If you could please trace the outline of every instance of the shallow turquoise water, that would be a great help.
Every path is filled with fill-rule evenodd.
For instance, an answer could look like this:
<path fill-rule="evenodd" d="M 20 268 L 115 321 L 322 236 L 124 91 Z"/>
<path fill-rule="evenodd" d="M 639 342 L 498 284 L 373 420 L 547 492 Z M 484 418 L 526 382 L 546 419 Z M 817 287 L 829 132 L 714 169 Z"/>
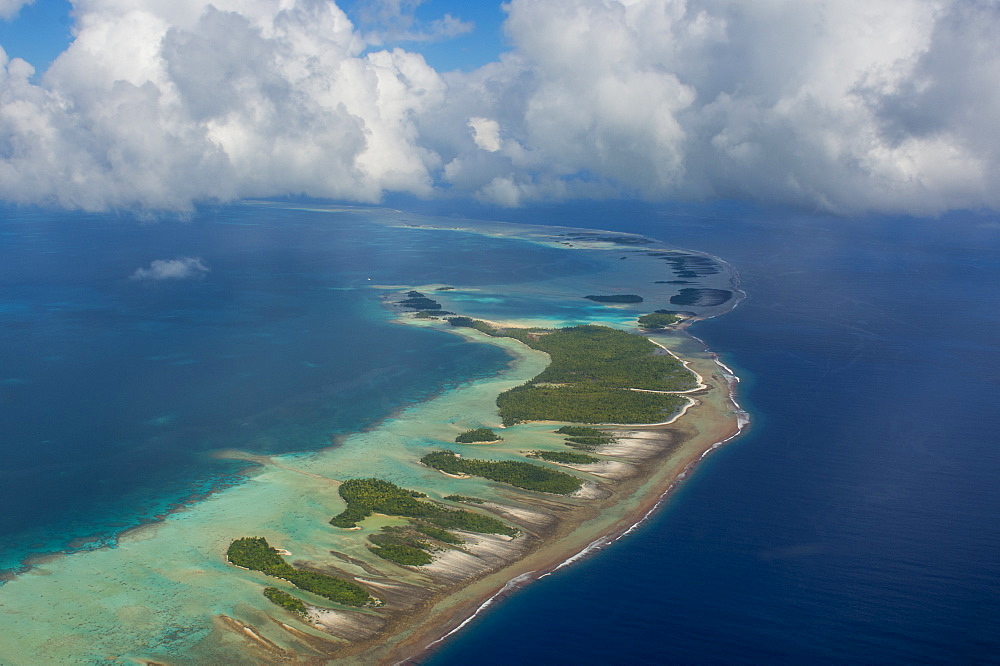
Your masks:
<path fill-rule="evenodd" d="M 525 240 L 525 229 L 501 225 L 485 234 L 462 231 L 462 221 L 427 218 L 385 210 L 297 209 L 260 203 L 202 210 L 190 220 L 146 223 L 124 217 L 6 209 L 0 219 L 0 283 L 3 293 L 0 321 L 0 457 L 0 540 L 0 569 L 17 569 L 27 555 L 112 544 L 118 533 L 222 484 L 240 483 L 243 464 L 211 458 L 210 452 L 231 447 L 264 454 L 328 447 L 333 437 L 367 428 L 397 410 L 472 379 L 493 375 L 510 360 L 495 346 L 469 343 L 443 332 L 396 325 L 380 299 L 392 290 L 371 285 L 458 284 L 462 291 L 433 293 L 448 308 L 484 318 L 541 317 L 555 323 L 622 322 L 636 315 L 632 308 L 608 308 L 580 298 L 591 289 L 620 288 L 605 259 L 560 247 L 551 239 Z M 205 268 L 184 279 L 132 280 L 138 269 L 149 269 L 153 260 L 198 259 Z M 669 266 L 654 266 L 658 278 L 671 276 Z M 667 294 L 668 285 L 649 285 L 651 291 Z"/>

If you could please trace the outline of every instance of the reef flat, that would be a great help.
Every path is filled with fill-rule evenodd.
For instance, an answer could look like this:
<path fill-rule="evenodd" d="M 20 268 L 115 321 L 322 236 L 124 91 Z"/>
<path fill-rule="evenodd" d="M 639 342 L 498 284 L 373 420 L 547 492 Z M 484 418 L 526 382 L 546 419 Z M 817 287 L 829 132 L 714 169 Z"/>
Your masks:
<path fill-rule="evenodd" d="M 405 229 L 498 235 L 590 254 L 597 267 L 586 279 L 552 274 L 550 279 L 467 287 L 454 280 L 442 285 L 374 285 L 389 307 L 433 292 L 435 309 L 424 302 L 403 304 L 393 314 L 397 325 L 422 327 L 505 349 L 511 363 L 497 375 L 464 382 L 388 417 L 374 429 L 342 437 L 329 450 L 265 457 L 234 450 L 216 454 L 255 465 L 245 482 L 219 492 L 119 538 L 117 546 L 43 560 L 0 588 L 4 628 L 19 641 L 0 641 L 0 663 L 32 663 L 40 654 L 64 664 L 98 661 L 308 663 L 343 660 L 385 664 L 417 655 L 473 617 L 489 598 L 559 567 L 625 532 L 643 518 L 704 454 L 740 431 L 743 415 L 732 399 L 733 376 L 683 328 L 697 318 L 725 312 L 724 304 L 713 302 L 684 321 L 627 340 L 650 345 L 625 359 L 634 368 L 611 387 L 607 373 L 588 375 L 597 364 L 556 363 L 560 348 L 538 342 L 583 327 L 609 338 L 638 332 L 638 317 L 670 302 L 677 288 L 656 283 L 665 266 L 648 253 L 653 240 L 621 235 L 580 236 L 563 230 L 522 225 L 463 225 L 451 228 L 385 211 L 382 221 Z M 543 420 L 545 412 L 520 411 L 505 420 L 496 399 L 523 386 L 555 393 L 582 385 L 655 399 L 651 413 L 619 423 L 601 418 Z M 557 305 L 588 293 L 644 293 L 643 311 L 594 303 L 566 318 Z M 690 381 L 668 384 L 646 383 L 634 354 L 646 354 L 649 366 L 664 366 L 654 381 L 680 368 Z M 738 292 L 734 277 L 720 262 L 703 287 Z M 455 312 L 483 326 L 455 326 L 434 312 Z M 457 442 L 463 432 L 494 431 L 498 439 Z M 620 262 L 622 247 L 643 246 L 632 261 Z M 594 429 L 567 435 L 565 425 L 582 422 Z M 587 458 L 557 455 L 579 451 L 572 444 L 587 446 Z"/>

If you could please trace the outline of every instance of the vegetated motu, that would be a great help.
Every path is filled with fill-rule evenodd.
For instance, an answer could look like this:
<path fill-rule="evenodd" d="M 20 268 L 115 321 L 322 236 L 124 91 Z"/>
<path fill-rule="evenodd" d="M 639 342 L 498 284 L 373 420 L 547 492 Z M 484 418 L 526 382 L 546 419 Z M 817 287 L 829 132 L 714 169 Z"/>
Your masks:
<path fill-rule="evenodd" d="M 410 520 L 412 527 L 417 531 L 431 538 L 444 543 L 452 545 L 460 545 L 465 542 L 462 538 L 448 531 L 425 522 L 414 520 Z"/>
<path fill-rule="evenodd" d="M 296 597 L 288 593 L 273 587 L 266 587 L 263 592 L 264 596 L 270 600 L 271 602 L 303 617 L 307 615 L 307 608 L 304 602 Z"/>
<path fill-rule="evenodd" d="M 629 389 L 664 391 L 686 390 L 695 387 L 695 377 L 679 360 L 668 354 L 655 355 L 659 347 L 646 338 L 602 326 L 586 325 L 556 330 L 539 329 L 497 328 L 488 323 L 466 317 L 452 317 L 447 320 L 454 326 L 472 327 L 494 337 L 511 337 L 550 355 L 551 363 L 542 373 L 523 385 L 502 393 L 496 400 L 504 425 L 530 420 L 552 420 L 585 423 L 654 423 L 663 421 L 686 404 L 686 400 L 676 395 L 637 392 Z"/>
<path fill-rule="evenodd" d="M 600 462 L 600 459 L 594 456 L 567 451 L 533 451 L 530 456 L 539 458 L 550 462 L 570 464 L 591 464 Z"/>
<path fill-rule="evenodd" d="M 410 519 L 409 525 L 399 526 L 385 526 L 380 533 L 371 535 L 369 539 L 373 545 L 369 547 L 370 551 L 382 558 L 400 565 L 413 566 L 420 566 L 428 564 L 432 561 L 431 552 L 444 549 L 464 543 L 463 539 L 448 531 L 422 521 Z M 438 543 L 429 543 L 424 537 L 428 537 Z"/>
<path fill-rule="evenodd" d="M 610 295 L 587 295 L 583 298 L 600 303 L 636 303 L 643 302 L 644 299 L 640 296 L 635 294 L 614 294 Z"/>
<path fill-rule="evenodd" d="M 653 391 L 680 391 L 696 387 L 695 376 L 678 360 L 670 354 L 655 354 L 661 348 L 644 337 L 602 326 L 586 325 L 547 332 L 533 331 L 529 334 L 513 334 L 518 329 L 507 329 L 504 333 L 550 355 L 551 363 L 544 371 L 525 384 L 503 393 L 496 399 L 504 425 L 531 420 L 551 420 L 584 423 L 654 423 L 663 421 L 686 404 L 686 399 L 677 395 L 636 391 L 630 389 Z"/>
<path fill-rule="evenodd" d="M 372 535 L 368 538 L 374 545 L 369 547 L 370 551 L 381 558 L 401 565 L 414 566 L 422 566 L 430 563 L 432 559 L 428 551 L 432 548 L 427 542 L 414 538 L 412 529 L 391 526 L 382 528 L 382 532 Z"/>
<path fill-rule="evenodd" d="M 340 485 L 339 494 L 347 503 L 347 508 L 329 521 L 332 525 L 345 528 L 352 528 L 374 512 L 395 516 L 419 518 L 442 528 L 457 529 L 470 532 L 516 536 L 518 531 L 495 518 L 470 511 L 449 509 L 430 502 L 416 499 L 424 494 L 407 490 L 381 479 L 368 478 L 347 480 Z"/>
<path fill-rule="evenodd" d="M 443 499 L 450 501 L 457 502 L 475 504 L 484 504 L 486 501 L 479 498 L 455 494 L 454 494 L 443 497 Z"/>
<path fill-rule="evenodd" d="M 429 298 L 424 294 L 414 290 L 412 290 L 406 293 L 406 298 L 398 302 L 399 306 L 414 310 L 423 311 L 433 311 L 442 309 L 440 303 Z"/>
<path fill-rule="evenodd" d="M 653 330 L 663 329 L 667 326 L 677 323 L 681 319 L 674 314 L 659 313 L 655 312 L 649 314 L 643 315 L 638 318 L 638 325 L 643 328 Z"/>
<path fill-rule="evenodd" d="M 287 580 L 295 586 L 341 604 L 353 606 L 363 606 L 374 601 L 365 589 L 354 583 L 328 575 L 301 571 L 289 565 L 275 549 L 271 547 L 264 537 L 243 537 L 232 542 L 227 551 L 228 560 L 235 565 Z"/>
<path fill-rule="evenodd" d="M 557 494 L 569 494 L 581 488 L 582 481 L 575 476 L 522 461 L 492 461 L 462 458 L 450 451 L 438 451 L 426 455 L 421 458 L 422 463 L 439 470 L 453 474 L 463 473 L 509 484 L 524 489 Z"/>
<path fill-rule="evenodd" d="M 462 433 L 455 438 L 456 443 L 468 443 L 487 442 L 502 441 L 503 438 L 498 435 L 490 428 L 479 428 L 466 431 Z"/>
<path fill-rule="evenodd" d="M 555 431 L 560 434 L 569 435 L 565 440 L 566 445 L 578 449 L 591 451 L 602 445 L 612 443 L 616 441 L 614 437 L 598 429 L 585 426 L 572 426 L 568 425 L 560 428 Z"/>

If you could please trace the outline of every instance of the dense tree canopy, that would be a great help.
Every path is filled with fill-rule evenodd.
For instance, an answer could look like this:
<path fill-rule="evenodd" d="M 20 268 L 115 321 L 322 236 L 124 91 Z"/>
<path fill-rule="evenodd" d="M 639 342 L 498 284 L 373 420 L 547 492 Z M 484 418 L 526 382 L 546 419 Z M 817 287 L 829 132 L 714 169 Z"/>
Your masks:
<path fill-rule="evenodd" d="M 558 494 L 569 494 L 579 489 L 583 483 L 577 477 L 555 470 L 521 461 L 492 461 L 462 458 L 450 451 L 440 451 L 428 454 L 421 458 L 421 463 L 451 474 L 467 474 L 505 483 L 525 489 Z"/>

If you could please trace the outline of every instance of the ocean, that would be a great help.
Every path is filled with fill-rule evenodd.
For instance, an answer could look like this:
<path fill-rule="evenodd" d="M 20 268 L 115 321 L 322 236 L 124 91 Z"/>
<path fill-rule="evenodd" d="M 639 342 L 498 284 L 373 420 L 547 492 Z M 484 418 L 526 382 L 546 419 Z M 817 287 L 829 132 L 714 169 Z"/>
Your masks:
<path fill-rule="evenodd" d="M 563 275 L 586 273 L 593 266 L 544 247 L 442 232 L 407 235 L 356 218 L 348 222 L 328 214 L 261 206 L 238 206 L 204 211 L 190 219 L 150 222 L 124 216 L 6 210 L 0 238 L 0 455 L 5 463 L 0 470 L 0 570 L 18 570 L 30 556 L 112 545 L 116 535 L 223 485 L 239 482 L 242 463 L 214 459 L 209 453 L 230 447 L 263 454 L 324 448 L 340 435 L 366 429 L 397 410 L 457 384 L 497 373 L 509 357 L 494 346 L 469 344 L 442 333 L 396 326 L 370 283 L 420 284 L 445 278 L 476 286 L 500 274 L 529 282 L 556 266 Z M 197 259 L 203 267 L 186 278 L 136 278 L 154 262 Z"/>
<path fill-rule="evenodd" d="M 692 328 L 742 379 L 737 397 L 753 418 L 745 435 L 712 454 L 643 527 L 596 555 L 530 585 L 490 609 L 427 662 L 431 664 L 584 663 L 996 663 L 1000 658 L 1000 516 L 1000 337 L 1000 224 L 994 214 L 956 213 L 933 219 L 882 217 L 850 219 L 754 209 L 743 204 L 716 204 L 537 211 L 559 222 L 567 212 L 577 226 L 616 227 L 720 255 L 739 269 L 747 298 L 734 312 Z"/>
<path fill-rule="evenodd" d="M 1000 650 L 1000 546 L 997 433 L 1000 398 L 999 295 L 1000 225 L 994 216 L 967 213 L 933 219 L 879 218 L 850 219 L 760 210 L 741 203 L 691 206 L 571 205 L 508 212 L 467 208 L 449 212 L 533 224 L 554 224 L 636 233 L 722 257 L 739 271 L 747 299 L 733 311 L 692 328 L 741 378 L 738 399 L 753 417 L 748 433 L 710 455 L 641 528 L 597 553 L 505 597 L 445 644 L 427 663 L 728 663 L 996 661 Z M 6 209 L 0 225 L 0 495 L 0 569 L 15 571 L 39 555 L 115 545 L 118 535 L 223 486 L 241 484 L 243 464 L 210 455 L 228 447 L 264 454 L 322 449 L 347 434 L 371 428 L 400 410 L 504 370 L 510 358 L 498 347 L 468 343 L 438 331 L 394 325 L 371 284 L 408 285 L 454 281 L 466 285 L 592 278 L 600 266 L 585 256 L 496 237 L 428 230 L 415 236 L 364 222 L 364 215 L 336 216 L 278 206 L 248 204 L 202 210 L 184 221 Z M 595 321 L 599 306 L 581 300 L 535 305 L 558 309 L 561 321 Z M 183 279 L 152 279 L 153 261 L 192 260 Z M 468 308 L 505 315 L 503 294 L 481 294 Z"/>

